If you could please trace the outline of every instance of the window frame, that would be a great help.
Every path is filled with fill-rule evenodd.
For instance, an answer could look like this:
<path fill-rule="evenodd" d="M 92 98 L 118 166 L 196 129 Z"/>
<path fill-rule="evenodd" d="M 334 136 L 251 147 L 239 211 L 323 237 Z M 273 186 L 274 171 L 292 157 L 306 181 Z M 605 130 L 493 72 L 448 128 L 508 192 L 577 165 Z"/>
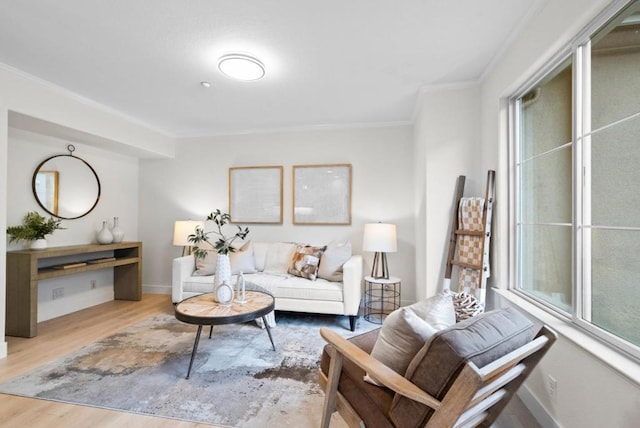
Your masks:
<path fill-rule="evenodd" d="M 509 271 L 509 290 L 557 318 L 579 329 L 609 346 L 630 356 L 636 360 L 640 360 L 640 347 L 589 322 L 591 315 L 590 305 L 591 299 L 591 233 L 590 210 L 583 208 L 590 206 L 591 182 L 590 146 L 592 133 L 591 124 L 591 42 L 598 33 L 616 25 L 615 20 L 627 7 L 633 4 L 636 0 L 620 0 L 613 3 L 599 14 L 596 18 L 531 76 L 508 98 L 508 111 L 507 124 L 508 128 L 509 194 L 508 219 L 509 223 L 508 265 Z M 548 76 L 565 61 L 570 59 L 572 66 L 572 123 L 571 138 L 573 147 L 572 154 L 572 211 L 571 224 L 572 234 L 571 275 L 572 285 L 571 314 L 521 289 L 518 268 L 521 255 L 519 219 L 519 193 L 521 186 L 519 168 L 520 159 L 521 117 L 520 99 Z"/>

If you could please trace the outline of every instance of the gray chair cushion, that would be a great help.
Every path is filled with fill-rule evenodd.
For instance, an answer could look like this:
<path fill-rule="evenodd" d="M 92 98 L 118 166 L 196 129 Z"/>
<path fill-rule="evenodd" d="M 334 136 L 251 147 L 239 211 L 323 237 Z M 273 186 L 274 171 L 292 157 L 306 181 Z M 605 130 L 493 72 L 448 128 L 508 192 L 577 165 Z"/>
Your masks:
<path fill-rule="evenodd" d="M 367 428 L 393 428 L 393 424 L 387 416 L 395 393 L 389 389 L 372 385 L 364 381 L 365 371 L 348 359 L 343 359 L 342 375 L 339 380 L 338 390 L 345 398 L 362 419 Z M 377 339 L 380 328 L 354 337 L 348 340 L 369 354 Z M 325 375 L 328 375 L 331 357 L 331 345 L 326 345 L 321 358 L 321 369 Z"/>
<path fill-rule="evenodd" d="M 405 377 L 435 398 L 442 400 L 466 362 L 471 361 L 480 368 L 527 343 L 533 339 L 538 329 L 520 312 L 512 308 L 504 308 L 473 317 L 434 334 L 421 350 L 416 355 L 409 365 Z M 434 411 L 430 408 L 414 401 L 396 394 L 389 412 L 389 417 L 396 426 L 407 427 L 424 426 Z"/>

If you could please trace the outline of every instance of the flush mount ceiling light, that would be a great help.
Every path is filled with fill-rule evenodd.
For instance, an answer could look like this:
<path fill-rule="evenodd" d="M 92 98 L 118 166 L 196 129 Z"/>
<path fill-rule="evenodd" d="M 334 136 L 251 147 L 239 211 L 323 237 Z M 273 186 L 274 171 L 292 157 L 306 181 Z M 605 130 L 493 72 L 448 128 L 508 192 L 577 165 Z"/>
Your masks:
<path fill-rule="evenodd" d="M 218 69 L 224 74 L 232 78 L 245 81 L 257 80 L 261 78 L 265 75 L 265 69 L 263 64 L 257 59 L 245 54 L 229 54 L 221 57 L 218 62 Z"/>

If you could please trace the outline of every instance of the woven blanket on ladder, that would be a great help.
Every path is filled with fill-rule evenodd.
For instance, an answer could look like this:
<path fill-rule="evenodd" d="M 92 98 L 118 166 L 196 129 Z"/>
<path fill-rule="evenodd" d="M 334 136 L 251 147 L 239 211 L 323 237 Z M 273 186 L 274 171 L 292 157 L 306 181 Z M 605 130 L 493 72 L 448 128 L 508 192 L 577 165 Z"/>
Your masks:
<path fill-rule="evenodd" d="M 490 271 L 488 259 L 488 254 L 485 263 L 483 255 L 484 252 L 482 236 L 458 235 L 457 257 L 460 262 L 483 267 L 479 270 L 464 267 L 460 267 L 458 277 L 458 291 L 467 293 L 479 299 L 484 303 L 484 290 L 480 290 L 481 270 L 482 268 L 486 269 L 485 277 L 489 277 Z M 465 231 L 480 231 L 484 230 L 483 219 L 483 214 L 485 201 L 484 198 L 474 197 L 470 198 L 461 198 L 458 213 L 458 228 Z M 486 266 L 482 266 L 483 262 Z"/>

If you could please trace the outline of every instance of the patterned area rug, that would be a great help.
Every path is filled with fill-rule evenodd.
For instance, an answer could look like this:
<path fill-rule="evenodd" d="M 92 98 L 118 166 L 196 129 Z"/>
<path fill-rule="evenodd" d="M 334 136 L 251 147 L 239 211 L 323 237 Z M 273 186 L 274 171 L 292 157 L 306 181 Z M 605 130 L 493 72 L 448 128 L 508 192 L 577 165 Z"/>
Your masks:
<path fill-rule="evenodd" d="M 319 361 L 324 342 L 319 333 L 319 327 L 328 327 L 347 337 L 380 327 L 359 318 L 357 332 L 349 331 L 347 317 L 285 313 L 277 313 L 277 325 L 272 331 L 277 350 L 273 351 L 266 331 L 251 323 L 214 326 L 212 340 L 208 339 L 208 327 L 204 327 L 190 379 L 185 379 L 197 327 L 182 323 L 169 314 L 160 314 L 23 375 L 0 384 L 0 392 L 185 420 L 239 427 L 316 426 L 320 423 L 323 394 L 317 383 Z"/>

